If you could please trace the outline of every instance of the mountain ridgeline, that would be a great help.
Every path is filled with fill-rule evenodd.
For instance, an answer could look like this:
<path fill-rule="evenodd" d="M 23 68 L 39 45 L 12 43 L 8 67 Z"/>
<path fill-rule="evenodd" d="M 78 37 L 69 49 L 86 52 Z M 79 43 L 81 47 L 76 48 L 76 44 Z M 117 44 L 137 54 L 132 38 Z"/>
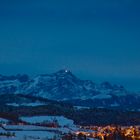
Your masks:
<path fill-rule="evenodd" d="M 62 101 L 68 103 L 70 103 L 76 106 L 97 107 L 103 108 L 105 107 L 110 108 L 133 109 L 139 110 L 140 108 L 140 104 L 139 102 L 140 98 L 140 94 L 127 91 L 123 86 L 110 84 L 109 82 L 104 82 L 100 84 L 97 84 L 89 80 L 82 80 L 78 78 L 69 71 L 67 70 L 61 70 L 57 72 L 52 74 L 38 75 L 32 78 L 30 76 L 26 75 L 6 76 L 0 75 L 0 96 L 4 96 L 5 97 L 3 101 L 3 102 L 8 103 L 15 103 L 24 102 L 31 102 L 35 101 L 40 102 L 46 102 L 47 99 L 50 100 Z M 10 101 L 11 97 L 12 96 L 16 96 L 14 97 L 18 96 L 18 100 L 20 98 L 18 101 L 14 100 Z M 29 101 L 30 97 L 34 98 L 35 99 Z M 27 101 L 27 97 L 25 100 L 25 96 L 29 97 Z M 8 96 L 10 97 L 8 101 Z"/>

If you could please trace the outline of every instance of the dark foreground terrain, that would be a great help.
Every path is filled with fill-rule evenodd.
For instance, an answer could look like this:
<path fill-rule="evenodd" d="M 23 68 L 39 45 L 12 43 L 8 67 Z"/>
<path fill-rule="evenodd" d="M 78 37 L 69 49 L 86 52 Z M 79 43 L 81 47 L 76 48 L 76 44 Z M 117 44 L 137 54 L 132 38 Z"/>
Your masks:
<path fill-rule="evenodd" d="M 126 125 L 139 125 L 140 123 L 140 112 L 135 112 L 129 111 L 105 109 L 97 108 L 84 108 L 78 109 L 72 106 L 72 105 L 61 103 L 55 102 L 57 103 L 49 103 L 48 105 L 32 106 L 22 106 L 18 107 L 5 105 L 1 105 L 0 108 L 0 117 L 2 117 L 10 119 L 16 121 L 18 121 L 19 117 L 22 116 L 30 116 L 49 115 L 62 115 L 73 120 L 74 120 L 75 123 L 81 125 L 107 125 L 111 124 Z"/>

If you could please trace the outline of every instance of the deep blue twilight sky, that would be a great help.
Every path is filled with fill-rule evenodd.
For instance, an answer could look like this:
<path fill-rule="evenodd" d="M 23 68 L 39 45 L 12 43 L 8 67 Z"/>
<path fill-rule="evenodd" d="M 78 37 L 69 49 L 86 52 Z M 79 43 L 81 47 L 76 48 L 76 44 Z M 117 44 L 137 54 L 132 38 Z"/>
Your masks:
<path fill-rule="evenodd" d="M 64 68 L 68 68 L 79 77 L 82 79 L 90 79 L 96 82 L 99 82 L 107 80 L 116 83 L 121 83 L 131 90 L 140 90 L 140 7 L 140 0 L 11 0 L 0 0 L 0 73 L 8 75 L 12 74 L 23 73 L 31 74 L 31 75 L 43 73 L 51 73 Z"/>

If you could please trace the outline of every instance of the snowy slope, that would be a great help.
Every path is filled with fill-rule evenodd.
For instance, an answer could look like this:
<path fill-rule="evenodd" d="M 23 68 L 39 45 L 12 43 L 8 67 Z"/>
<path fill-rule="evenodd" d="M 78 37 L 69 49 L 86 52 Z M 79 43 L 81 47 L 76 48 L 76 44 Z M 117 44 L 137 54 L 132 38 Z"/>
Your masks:
<path fill-rule="evenodd" d="M 26 122 L 33 123 L 39 123 L 48 122 L 52 122 L 57 121 L 59 125 L 63 127 L 64 126 L 74 126 L 74 124 L 73 120 L 68 119 L 62 116 L 35 116 L 31 117 L 21 117 L 21 121 L 22 120 Z"/>
<path fill-rule="evenodd" d="M 0 133 L 5 133 L 9 132 L 11 133 L 15 133 L 15 137 L 12 137 L 0 136 L 0 139 L 5 140 L 26 140 L 24 139 L 31 140 L 35 140 L 42 139 L 42 140 L 46 138 L 52 139 L 53 137 L 59 135 L 56 132 L 56 130 L 52 128 L 42 127 L 38 126 L 24 125 L 26 126 L 18 125 L 7 125 L 3 127 L 7 128 L 5 129 L 10 129 L 10 132 L 9 130 L 5 130 L 1 128 L 0 129 Z M 58 131 L 60 131 L 59 129 Z"/>

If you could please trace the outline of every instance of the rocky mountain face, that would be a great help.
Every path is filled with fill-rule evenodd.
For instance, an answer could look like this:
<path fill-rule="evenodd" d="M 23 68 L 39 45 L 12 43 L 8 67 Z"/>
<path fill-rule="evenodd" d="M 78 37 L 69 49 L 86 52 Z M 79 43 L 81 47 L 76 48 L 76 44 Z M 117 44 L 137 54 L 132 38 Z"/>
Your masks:
<path fill-rule="evenodd" d="M 135 106 L 139 107 L 140 94 L 132 93 L 128 92 L 123 86 L 110 84 L 109 82 L 104 82 L 100 84 L 96 84 L 89 80 L 82 80 L 78 78 L 69 71 L 67 70 L 61 70 L 57 72 L 52 74 L 38 75 L 32 78 L 26 75 L 6 76 L 4 76 L 0 75 L 0 95 L 5 94 L 21 94 L 31 96 L 46 98 L 51 100 L 66 101 L 73 103 L 75 105 L 82 105 L 100 107 L 108 106 L 112 107 L 125 106 Z"/>

